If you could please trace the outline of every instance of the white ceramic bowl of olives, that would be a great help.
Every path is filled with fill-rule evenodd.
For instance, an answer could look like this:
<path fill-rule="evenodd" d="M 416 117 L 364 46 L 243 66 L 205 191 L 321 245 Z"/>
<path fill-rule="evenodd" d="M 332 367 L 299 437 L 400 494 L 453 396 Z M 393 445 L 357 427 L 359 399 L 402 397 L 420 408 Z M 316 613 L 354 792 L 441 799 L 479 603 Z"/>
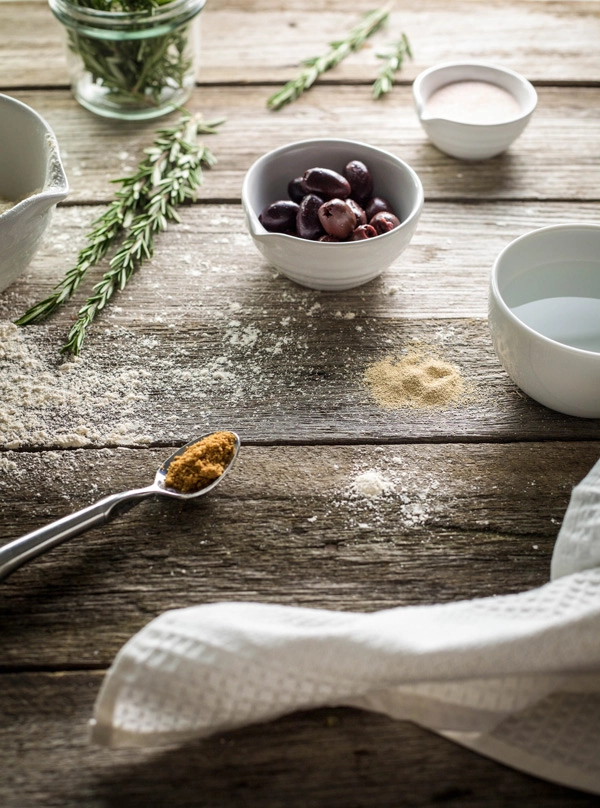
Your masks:
<path fill-rule="evenodd" d="M 391 153 L 362 142 L 340 139 L 316 139 L 291 143 L 263 155 L 247 170 L 242 189 L 242 201 L 247 227 L 257 247 L 271 265 L 288 278 L 306 287 L 322 290 L 344 290 L 364 284 L 378 276 L 397 259 L 409 244 L 417 226 L 424 200 L 422 185 L 418 176 L 410 166 Z"/>

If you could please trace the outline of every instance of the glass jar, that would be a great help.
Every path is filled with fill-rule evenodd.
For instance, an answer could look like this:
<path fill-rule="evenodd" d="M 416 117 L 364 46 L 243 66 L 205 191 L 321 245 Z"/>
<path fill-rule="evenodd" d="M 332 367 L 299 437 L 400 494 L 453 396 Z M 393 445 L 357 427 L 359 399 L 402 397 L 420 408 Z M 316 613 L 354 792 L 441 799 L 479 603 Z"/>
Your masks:
<path fill-rule="evenodd" d="M 188 99 L 194 86 L 199 48 L 199 13 L 207 0 L 111 0 L 49 0 L 50 9 L 65 28 L 72 92 L 79 103 L 96 114 L 112 118 L 138 120 L 157 117 L 176 109 Z"/>

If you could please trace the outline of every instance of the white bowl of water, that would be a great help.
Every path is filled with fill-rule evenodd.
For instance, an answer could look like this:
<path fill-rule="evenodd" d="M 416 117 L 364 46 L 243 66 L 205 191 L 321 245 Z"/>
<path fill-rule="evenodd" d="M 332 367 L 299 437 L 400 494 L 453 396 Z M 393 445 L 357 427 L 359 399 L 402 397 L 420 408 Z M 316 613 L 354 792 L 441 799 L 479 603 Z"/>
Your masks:
<path fill-rule="evenodd" d="M 570 415 L 589 418 L 600 418 L 600 225 L 573 223 L 547 227 L 530 232 L 509 244 L 496 259 L 490 278 L 488 320 L 493 344 L 499 359 L 512 380 L 528 395 L 549 408 Z"/>

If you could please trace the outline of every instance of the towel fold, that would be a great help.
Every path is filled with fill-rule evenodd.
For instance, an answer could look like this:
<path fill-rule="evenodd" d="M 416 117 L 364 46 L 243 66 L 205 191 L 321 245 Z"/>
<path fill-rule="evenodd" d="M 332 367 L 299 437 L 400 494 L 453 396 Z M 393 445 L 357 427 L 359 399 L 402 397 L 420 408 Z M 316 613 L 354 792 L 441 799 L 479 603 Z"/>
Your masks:
<path fill-rule="evenodd" d="M 92 727 L 92 740 L 111 747 L 170 745 L 283 715 L 294 710 L 337 705 L 354 706 L 415 722 L 494 759 L 549 780 L 600 794 L 600 462 L 574 490 L 554 550 L 551 581 L 542 587 L 514 595 L 483 598 L 437 605 L 402 607 L 366 614 L 251 603 L 220 603 L 168 611 L 151 622 L 121 649 L 105 678 L 96 703 Z"/>

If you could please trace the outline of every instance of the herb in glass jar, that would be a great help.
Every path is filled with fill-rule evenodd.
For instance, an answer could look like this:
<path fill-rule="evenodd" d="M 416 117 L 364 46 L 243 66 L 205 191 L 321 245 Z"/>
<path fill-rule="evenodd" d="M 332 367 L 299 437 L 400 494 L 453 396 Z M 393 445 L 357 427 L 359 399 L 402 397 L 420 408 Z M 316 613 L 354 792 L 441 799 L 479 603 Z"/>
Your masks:
<path fill-rule="evenodd" d="M 73 95 L 83 106 L 98 114 L 108 117 L 130 119 L 152 118 L 166 113 L 182 105 L 188 98 L 194 85 L 198 36 L 196 20 L 206 0 L 48 0 L 52 11 L 65 28 Z"/>

